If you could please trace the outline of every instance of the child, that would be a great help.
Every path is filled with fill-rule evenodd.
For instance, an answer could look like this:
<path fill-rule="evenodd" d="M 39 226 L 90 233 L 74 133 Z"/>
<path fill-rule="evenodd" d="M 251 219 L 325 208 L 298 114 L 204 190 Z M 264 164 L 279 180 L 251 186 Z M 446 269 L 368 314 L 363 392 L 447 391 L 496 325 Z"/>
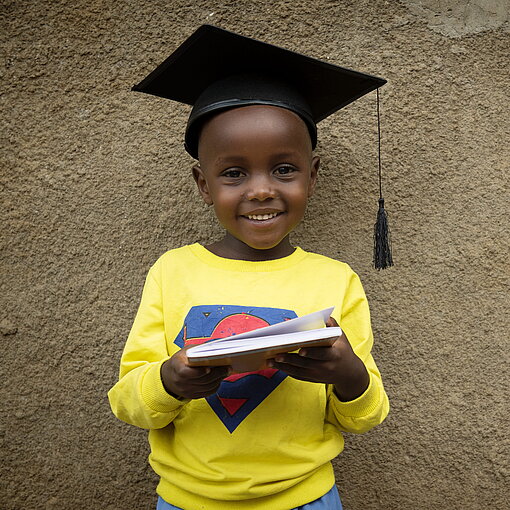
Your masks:
<path fill-rule="evenodd" d="M 346 264 L 293 247 L 288 236 L 302 220 L 309 197 L 314 193 L 320 158 L 314 154 L 317 121 L 385 81 L 326 64 L 216 28 L 203 26 L 136 89 L 195 104 L 186 130 L 186 150 L 200 162 L 193 167 L 193 175 L 203 200 L 213 207 L 226 235 L 208 246 L 194 244 L 166 252 L 149 271 L 138 312 L 122 356 L 119 382 L 108 392 L 112 410 L 119 419 L 149 430 L 150 464 L 160 477 L 158 509 L 213 510 L 244 509 L 285 510 L 295 509 L 341 509 L 331 461 L 343 450 L 343 432 L 363 433 L 383 421 L 388 411 L 388 400 L 370 351 L 373 342 L 368 305 L 359 278 Z M 335 305 L 328 327 L 339 324 L 344 332 L 330 347 L 315 347 L 276 356 L 263 371 L 233 374 L 230 367 L 192 367 L 187 364 L 186 346 L 290 319 Z M 192 74 L 183 86 L 174 76 Z M 335 98 L 329 98 L 323 87 L 336 89 Z"/>

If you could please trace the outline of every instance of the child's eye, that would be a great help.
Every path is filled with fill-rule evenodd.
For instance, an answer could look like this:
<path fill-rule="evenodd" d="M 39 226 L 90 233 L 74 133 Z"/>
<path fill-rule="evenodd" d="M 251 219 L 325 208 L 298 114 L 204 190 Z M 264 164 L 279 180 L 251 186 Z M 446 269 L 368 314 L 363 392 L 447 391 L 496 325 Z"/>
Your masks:
<path fill-rule="evenodd" d="M 224 177 L 231 178 L 233 179 L 238 178 L 242 176 L 242 172 L 240 170 L 234 169 L 229 169 L 220 174 Z"/>
<path fill-rule="evenodd" d="M 296 170 L 291 166 L 284 165 L 277 168 L 276 167 L 275 173 L 279 175 L 280 176 L 285 176 L 290 174 L 294 172 Z"/>

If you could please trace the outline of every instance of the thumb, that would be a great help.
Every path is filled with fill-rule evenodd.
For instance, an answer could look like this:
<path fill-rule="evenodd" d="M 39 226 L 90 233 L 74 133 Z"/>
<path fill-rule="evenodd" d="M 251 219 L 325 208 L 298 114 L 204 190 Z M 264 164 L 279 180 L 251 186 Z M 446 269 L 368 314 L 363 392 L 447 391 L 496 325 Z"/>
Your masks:
<path fill-rule="evenodd" d="M 326 323 L 326 327 L 338 327 L 338 323 L 337 322 L 333 317 L 329 317 L 329 318 Z"/>

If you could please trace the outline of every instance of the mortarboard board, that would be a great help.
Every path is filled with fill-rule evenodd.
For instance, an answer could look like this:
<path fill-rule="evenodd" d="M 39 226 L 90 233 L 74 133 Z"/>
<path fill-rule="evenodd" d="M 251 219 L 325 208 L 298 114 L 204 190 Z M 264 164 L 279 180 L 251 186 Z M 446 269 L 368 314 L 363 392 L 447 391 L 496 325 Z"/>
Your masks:
<path fill-rule="evenodd" d="M 317 123 L 359 98 L 385 84 L 384 79 L 338 66 L 276 46 L 209 25 L 202 25 L 175 50 L 170 56 L 132 89 L 193 106 L 185 132 L 185 149 L 193 157 L 198 159 L 198 144 L 201 126 L 205 120 L 215 113 L 237 107 L 260 104 L 276 106 L 288 109 L 299 115 L 307 125 L 314 149 L 317 138 Z M 379 211 L 374 233 L 375 239 L 374 263 L 377 269 L 392 265 L 391 254 L 387 237 L 387 225 L 382 194 L 379 201 Z"/>
<path fill-rule="evenodd" d="M 207 116 L 220 110 L 251 104 L 268 104 L 287 108 L 301 116 L 309 128 L 314 146 L 316 139 L 315 124 L 367 93 L 385 84 L 386 80 L 331 64 L 213 26 L 203 24 L 161 64 L 133 89 L 193 106 L 186 132 L 186 149 L 193 157 L 197 157 L 197 125 Z"/>

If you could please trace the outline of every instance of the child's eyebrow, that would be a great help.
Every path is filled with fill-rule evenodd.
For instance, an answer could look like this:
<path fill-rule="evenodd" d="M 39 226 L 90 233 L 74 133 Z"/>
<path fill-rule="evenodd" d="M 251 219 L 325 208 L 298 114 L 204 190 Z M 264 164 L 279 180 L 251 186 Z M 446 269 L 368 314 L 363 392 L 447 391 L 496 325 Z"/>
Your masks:
<path fill-rule="evenodd" d="M 240 155 L 229 155 L 227 156 L 219 156 L 212 161 L 215 166 L 242 166 L 247 163 L 247 159 Z"/>
<path fill-rule="evenodd" d="M 291 159 L 299 155 L 297 151 L 285 151 L 287 152 L 283 152 L 275 154 L 274 157 L 275 160 L 282 160 Z"/>

